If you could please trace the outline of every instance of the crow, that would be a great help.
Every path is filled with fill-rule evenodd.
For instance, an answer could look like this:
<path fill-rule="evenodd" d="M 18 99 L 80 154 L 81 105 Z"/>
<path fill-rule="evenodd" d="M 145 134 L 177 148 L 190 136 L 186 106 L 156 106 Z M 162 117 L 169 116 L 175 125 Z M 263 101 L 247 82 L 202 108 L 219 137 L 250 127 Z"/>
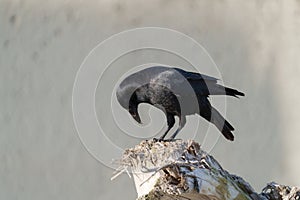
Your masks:
<path fill-rule="evenodd" d="M 175 123 L 175 116 L 179 117 L 179 124 L 178 128 L 170 138 L 174 140 L 176 136 L 186 123 L 186 116 L 189 115 L 198 114 L 206 120 L 214 124 L 219 131 L 229 140 L 234 141 L 234 136 L 232 133 L 234 130 L 233 126 L 211 105 L 208 99 L 209 95 L 227 95 L 235 97 L 244 96 L 244 93 L 234 89 L 222 86 L 217 83 L 218 79 L 213 77 L 193 72 L 186 71 L 179 68 L 160 66 L 154 66 L 139 71 L 128 76 L 119 84 L 116 90 L 116 96 L 120 105 L 127 110 L 130 114 L 138 123 L 142 123 L 138 111 L 138 105 L 141 103 L 145 103 L 150 104 L 162 110 L 166 116 L 168 128 L 167 129 L 160 139 L 163 140 Z"/>

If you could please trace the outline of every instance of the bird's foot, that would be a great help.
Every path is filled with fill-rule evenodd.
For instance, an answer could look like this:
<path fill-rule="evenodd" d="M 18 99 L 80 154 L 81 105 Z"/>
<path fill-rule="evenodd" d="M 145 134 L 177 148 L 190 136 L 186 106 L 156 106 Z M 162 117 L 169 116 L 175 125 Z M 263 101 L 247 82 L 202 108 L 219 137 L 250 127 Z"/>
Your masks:
<path fill-rule="evenodd" d="M 164 141 L 164 139 L 162 138 L 153 138 L 153 142 L 156 142 L 154 143 Z"/>
<path fill-rule="evenodd" d="M 178 140 L 182 140 L 180 139 L 170 138 L 166 139 L 162 138 L 153 138 L 153 141 L 156 142 L 173 142 Z"/>

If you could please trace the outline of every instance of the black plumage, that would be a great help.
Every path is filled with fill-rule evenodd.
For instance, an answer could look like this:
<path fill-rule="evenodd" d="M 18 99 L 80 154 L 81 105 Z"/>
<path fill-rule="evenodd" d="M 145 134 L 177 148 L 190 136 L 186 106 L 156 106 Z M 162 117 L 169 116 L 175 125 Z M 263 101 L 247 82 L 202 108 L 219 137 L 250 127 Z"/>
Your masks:
<path fill-rule="evenodd" d="M 160 139 L 164 139 L 168 132 L 175 125 L 175 116 L 179 116 L 179 126 L 175 133 L 171 136 L 172 140 L 184 126 L 186 122 L 186 115 L 198 114 L 208 121 L 214 124 L 222 133 L 227 139 L 233 141 L 234 137 L 232 133 L 234 129 L 232 125 L 213 107 L 211 105 L 208 99 L 209 95 L 227 95 L 236 97 L 245 95 L 242 92 L 220 85 L 216 82 L 219 80 L 213 77 L 193 72 L 189 72 L 178 68 L 164 67 L 158 66 L 156 67 L 150 67 L 132 74 L 127 77 L 122 81 L 117 89 L 116 96 L 121 106 L 127 110 L 138 123 L 142 123 L 138 112 L 138 105 L 141 103 L 148 103 L 160 109 L 165 113 L 167 120 L 168 128 Z"/>

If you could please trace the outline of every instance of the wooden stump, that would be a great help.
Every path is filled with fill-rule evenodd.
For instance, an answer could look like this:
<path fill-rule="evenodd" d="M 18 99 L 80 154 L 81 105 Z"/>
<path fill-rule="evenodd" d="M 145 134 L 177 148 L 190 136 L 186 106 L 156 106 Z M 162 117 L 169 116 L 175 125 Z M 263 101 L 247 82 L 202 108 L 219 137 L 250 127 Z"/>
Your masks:
<path fill-rule="evenodd" d="M 120 161 L 121 165 L 119 169 L 121 172 L 130 170 L 133 175 L 138 196 L 138 200 L 206 200 L 246 200 L 250 199 L 259 200 L 266 200 L 271 199 L 278 200 L 299 199 L 300 194 L 299 189 L 279 185 L 275 183 L 271 183 L 266 186 L 260 194 L 256 193 L 250 185 L 240 177 L 231 174 L 224 170 L 221 166 L 213 157 L 202 150 L 197 142 L 191 140 L 189 141 L 178 140 L 172 141 L 151 141 L 142 141 L 139 145 L 125 151 Z"/>

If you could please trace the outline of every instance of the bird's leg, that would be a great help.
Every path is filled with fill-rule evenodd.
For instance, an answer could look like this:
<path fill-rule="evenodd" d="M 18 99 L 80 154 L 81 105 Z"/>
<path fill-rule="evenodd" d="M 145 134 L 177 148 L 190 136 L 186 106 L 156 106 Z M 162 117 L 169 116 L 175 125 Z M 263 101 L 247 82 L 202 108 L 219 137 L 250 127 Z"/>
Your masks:
<path fill-rule="evenodd" d="M 167 134 L 170 130 L 172 127 L 168 126 L 168 128 L 165 132 L 160 138 L 159 140 L 161 141 L 165 139 L 163 138 L 165 138 Z"/>
<path fill-rule="evenodd" d="M 167 121 L 168 127 L 164 134 L 159 138 L 159 141 L 163 141 L 167 134 L 171 129 L 174 125 L 175 123 L 175 119 L 173 114 L 169 113 L 165 114 L 167 115 Z"/>
<path fill-rule="evenodd" d="M 171 137 L 170 139 L 174 140 L 177 135 L 180 131 L 185 125 L 186 124 L 186 120 L 185 116 L 181 116 L 183 117 L 180 117 L 179 126 L 177 130 L 175 132 Z"/>

